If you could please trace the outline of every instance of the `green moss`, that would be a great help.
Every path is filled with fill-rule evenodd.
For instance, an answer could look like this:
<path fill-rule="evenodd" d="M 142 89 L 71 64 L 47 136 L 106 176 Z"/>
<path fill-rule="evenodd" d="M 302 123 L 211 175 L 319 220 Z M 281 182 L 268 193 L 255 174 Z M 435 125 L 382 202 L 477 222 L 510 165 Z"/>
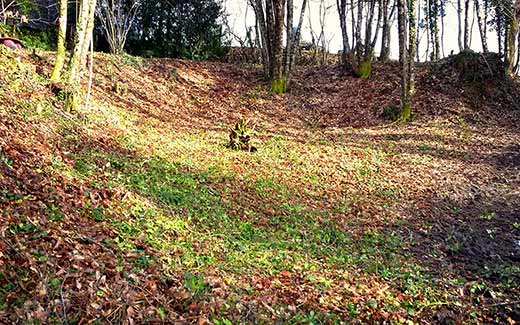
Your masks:
<path fill-rule="evenodd" d="M 406 102 L 402 104 L 401 116 L 401 120 L 404 122 L 409 121 L 411 117 L 411 104 L 408 102 Z"/>
<path fill-rule="evenodd" d="M 282 94 L 286 92 L 287 90 L 286 77 L 285 75 L 278 79 L 279 80 L 275 79 L 271 82 L 271 89 L 272 93 L 277 94 Z"/>
<path fill-rule="evenodd" d="M 366 58 L 354 67 L 354 73 L 359 77 L 363 79 L 368 79 L 370 76 L 372 72 L 372 58 Z"/>

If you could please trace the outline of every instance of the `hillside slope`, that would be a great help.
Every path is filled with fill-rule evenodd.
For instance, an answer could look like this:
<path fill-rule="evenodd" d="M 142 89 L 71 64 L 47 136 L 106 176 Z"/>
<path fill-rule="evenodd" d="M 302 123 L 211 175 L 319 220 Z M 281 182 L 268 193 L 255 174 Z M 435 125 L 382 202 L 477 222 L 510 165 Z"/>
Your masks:
<path fill-rule="evenodd" d="M 385 108 L 398 103 L 398 67 L 394 65 L 376 66 L 373 79 L 365 81 L 347 76 L 334 67 L 300 69 L 295 75 L 292 92 L 283 97 L 269 95 L 257 69 L 215 62 L 195 62 L 166 59 L 115 58 L 97 53 L 92 107 L 72 114 L 63 110 L 63 94 L 46 80 L 52 65 L 52 54 L 13 53 L 2 49 L 0 53 L 0 278 L 0 322 L 86 323 L 158 322 L 271 323 L 276 320 L 288 323 L 414 321 L 431 323 L 500 322 L 520 321 L 518 282 L 520 278 L 520 135 L 518 111 L 492 98 L 477 99 L 466 86 L 454 87 L 446 79 L 446 71 L 431 73 L 427 66 L 419 70 L 417 90 L 417 120 L 406 125 L 390 124 L 381 115 Z M 255 153 L 234 151 L 226 147 L 230 127 L 242 116 L 251 120 L 255 130 L 252 143 L 259 149 Z"/>

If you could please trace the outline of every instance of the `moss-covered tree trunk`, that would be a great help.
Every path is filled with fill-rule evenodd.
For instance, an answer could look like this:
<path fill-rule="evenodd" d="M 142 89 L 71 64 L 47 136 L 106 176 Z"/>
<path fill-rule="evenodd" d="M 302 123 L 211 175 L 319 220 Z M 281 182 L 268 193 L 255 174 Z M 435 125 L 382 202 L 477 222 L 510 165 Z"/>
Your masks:
<path fill-rule="evenodd" d="M 411 109 L 410 102 L 408 85 L 409 81 L 409 66 L 406 39 L 407 41 L 406 16 L 406 0 L 398 0 L 398 23 L 399 45 L 400 61 L 402 69 L 401 74 L 401 118 L 404 122 L 409 119 L 411 114 Z"/>
<path fill-rule="evenodd" d="M 51 77 L 51 81 L 59 81 L 61 78 L 61 73 L 63 69 L 64 64 L 66 55 L 66 48 L 65 41 L 66 43 L 67 21 L 67 10 L 68 4 L 67 0 L 60 0 L 59 24 L 58 35 L 57 50 L 56 59 L 53 71 Z"/>
<path fill-rule="evenodd" d="M 283 70 L 283 35 L 285 1 L 283 0 L 273 0 L 273 10 L 274 22 L 273 31 L 271 36 L 272 40 L 272 44 L 273 60 L 271 70 L 271 89 L 273 93 L 281 94 L 286 92 L 286 79 Z"/>
<path fill-rule="evenodd" d="M 86 32 L 88 23 L 89 9 L 89 0 L 82 0 L 79 5 L 80 5 L 80 10 L 78 18 L 76 24 L 76 31 L 75 44 L 74 48 L 70 62 L 69 69 L 69 78 L 68 80 L 71 85 L 79 81 L 79 74 L 81 67 L 80 63 L 81 61 L 81 51 L 83 50 L 84 44 L 86 40 Z"/>

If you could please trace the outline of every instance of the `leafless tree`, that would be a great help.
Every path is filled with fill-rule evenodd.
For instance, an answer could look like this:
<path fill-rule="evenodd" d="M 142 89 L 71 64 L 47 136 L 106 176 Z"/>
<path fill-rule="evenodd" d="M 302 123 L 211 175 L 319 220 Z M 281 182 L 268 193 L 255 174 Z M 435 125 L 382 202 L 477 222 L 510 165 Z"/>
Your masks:
<path fill-rule="evenodd" d="M 120 54 L 123 52 L 127 37 L 140 5 L 140 0 L 101 0 L 96 10 L 96 14 L 100 20 L 104 33 L 110 48 L 110 52 L 114 54 Z"/>

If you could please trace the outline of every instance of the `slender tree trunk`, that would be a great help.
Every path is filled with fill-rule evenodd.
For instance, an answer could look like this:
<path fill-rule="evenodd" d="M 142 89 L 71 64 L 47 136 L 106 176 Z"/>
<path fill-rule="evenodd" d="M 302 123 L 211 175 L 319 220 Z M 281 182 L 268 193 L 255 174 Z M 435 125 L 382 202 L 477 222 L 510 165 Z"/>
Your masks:
<path fill-rule="evenodd" d="M 381 3 L 382 2 L 378 1 L 379 5 L 378 6 L 378 15 L 376 24 L 376 28 L 373 39 L 372 38 L 371 46 L 370 44 L 372 55 L 373 53 L 379 36 L 379 32 L 381 28 L 382 12 Z"/>
<path fill-rule="evenodd" d="M 495 8 L 496 20 L 497 28 L 496 32 L 497 34 L 498 48 L 499 54 L 503 55 L 503 43 L 502 38 L 503 30 L 503 26 L 502 22 L 503 18 L 502 9 L 499 1 Z"/>
<path fill-rule="evenodd" d="M 402 121 L 410 119 L 411 111 L 409 96 L 409 91 L 408 87 L 409 77 L 408 73 L 409 63 L 407 57 L 407 46 L 406 42 L 407 38 L 406 19 L 406 0 L 398 0 L 398 25 L 400 62 L 402 67 L 401 80 L 401 117 Z"/>
<path fill-rule="evenodd" d="M 357 24 L 355 12 L 355 8 L 354 1 L 356 0 L 351 0 L 350 3 L 350 9 L 352 22 L 351 26 L 352 32 L 353 41 L 352 39 L 352 48 L 351 52 L 354 52 L 356 49 L 358 42 L 358 40 L 356 30 Z"/>
<path fill-rule="evenodd" d="M 292 45 L 293 39 L 293 13 L 294 9 L 293 4 L 293 0 L 287 0 L 287 11 L 286 34 L 286 39 L 285 58 L 284 73 L 286 80 L 290 70 L 291 54 Z"/>
<path fill-rule="evenodd" d="M 366 20 L 364 50 L 364 58 L 366 59 L 370 57 L 372 51 L 371 47 L 372 31 L 372 26 L 375 8 L 375 0 L 371 0 L 369 4 L 369 12 Z"/>
<path fill-rule="evenodd" d="M 95 11 L 97 3 L 97 0 L 89 0 L 88 4 L 89 10 L 87 20 L 85 40 L 84 40 L 82 49 L 81 50 L 80 60 L 81 68 L 86 67 L 87 62 L 86 62 L 90 44 L 93 38 L 93 34 L 95 19 Z"/>
<path fill-rule="evenodd" d="M 417 2 L 417 16 L 416 33 L 420 30 L 419 27 L 420 27 L 419 23 L 421 20 L 421 1 L 419 0 Z M 419 46 L 420 44 L 419 37 L 416 37 L 416 43 L 415 47 L 416 51 L 416 61 L 419 62 L 420 60 Z"/>
<path fill-rule="evenodd" d="M 346 4 L 346 0 L 337 0 L 337 7 L 340 21 L 340 25 L 342 34 L 342 43 L 343 47 L 342 56 L 342 63 L 346 68 L 348 64 L 348 53 L 350 49 L 349 39 L 348 34 Z"/>
<path fill-rule="evenodd" d="M 293 63 L 295 59 L 296 52 L 299 47 L 301 35 L 301 32 L 303 24 L 305 13 L 305 12 L 307 5 L 307 0 L 303 0 L 302 6 L 299 19 L 297 28 L 292 42 L 292 46 L 290 50 L 290 58 L 289 71 L 287 74 L 286 79 L 287 87 L 289 87 L 291 74 L 293 66 Z"/>
<path fill-rule="evenodd" d="M 516 59 L 514 71 L 517 75 L 518 74 L 520 67 L 520 50 L 517 50 L 516 53 Z M 520 44 L 520 34 L 518 34 L 516 41 L 517 44 Z"/>
<path fill-rule="evenodd" d="M 265 77 L 270 75 L 270 45 L 268 42 L 268 33 L 266 19 L 264 14 L 264 10 L 263 5 L 261 0 L 251 0 L 250 4 L 252 5 L 255 12 L 255 17 L 256 17 L 260 32 L 260 36 L 259 38 L 261 42 L 261 54 L 263 63 L 264 73 Z"/>
<path fill-rule="evenodd" d="M 78 18 L 76 24 L 77 25 L 76 32 L 76 40 L 75 45 L 70 63 L 69 71 L 69 83 L 72 84 L 79 82 L 79 73 L 82 68 L 81 63 L 82 52 L 86 39 L 89 11 L 90 6 L 88 0 L 82 0 L 80 4 L 80 10 Z"/>
<path fill-rule="evenodd" d="M 363 48 L 361 37 L 362 20 L 363 14 L 363 4 L 360 0 L 357 3 L 357 12 L 356 33 L 356 56 L 358 59 L 358 63 L 360 60 L 361 55 L 362 57 L 362 46 Z"/>
<path fill-rule="evenodd" d="M 511 75 L 514 73 L 514 64 L 516 49 L 516 43 L 518 35 L 518 22 L 520 14 L 520 0 L 516 0 L 511 9 L 512 9 L 511 17 L 509 17 L 510 22 L 509 24 L 507 38 L 507 42 L 508 48 L 507 46 L 506 65 L 506 72 Z"/>
<path fill-rule="evenodd" d="M 480 5 L 480 0 L 474 0 L 475 10 L 475 11 L 477 18 L 477 22 L 479 30 L 483 52 L 486 53 L 488 52 L 487 41 L 485 33 L 485 26 L 487 22 L 485 20 L 483 21 L 482 13 L 482 9 Z"/>
<path fill-rule="evenodd" d="M 459 51 L 462 51 L 464 47 L 463 48 L 462 33 L 462 0 L 457 0 L 457 8 L 458 28 L 458 39 Z"/>
<path fill-rule="evenodd" d="M 440 8 L 441 28 L 441 43 L 442 57 L 445 57 L 445 41 L 444 43 L 445 37 L 445 5 L 443 0 L 440 0 Z"/>
<path fill-rule="evenodd" d="M 440 14 L 439 7 L 439 0 L 431 0 L 435 2 L 433 2 L 434 9 L 433 11 L 434 17 L 432 17 L 432 21 L 434 22 L 434 29 L 433 27 L 434 35 L 434 40 L 435 53 L 434 60 L 439 60 L 440 58 L 440 48 L 439 27 L 439 18 Z"/>
<path fill-rule="evenodd" d="M 415 63 L 414 61 L 416 49 L 416 44 L 417 32 L 416 28 L 415 5 L 415 0 L 409 0 L 408 3 L 409 3 L 408 14 L 409 19 L 408 23 L 409 39 L 408 67 L 408 88 L 409 93 L 408 97 L 410 101 L 415 91 L 415 86 L 414 73 Z"/>
<path fill-rule="evenodd" d="M 67 10 L 68 4 L 67 0 L 60 0 L 59 24 L 57 50 L 56 59 L 53 71 L 51 77 L 51 81 L 59 81 L 61 78 L 61 74 L 64 65 L 66 53 L 66 46 L 67 20 Z"/>
<path fill-rule="evenodd" d="M 464 11 L 464 50 L 468 50 L 470 48 L 469 45 L 469 7 L 470 3 L 469 0 L 465 0 Z"/>
<path fill-rule="evenodd" d="M 382 36 L 380 56 L 380 61 L 385 62 L 389 60 L 389 52 L 388 39 L 388 35 L 390 31 L 390 26 L 389 19 L 390 21 L 389 12 L 389 0 L 382 0 L 383 19 Z"/>
<path fill-rule="evenodd" d="M 272 36 L 272 49 L 273 53 L 272 56 L 273 60 L 272 64 L 271 87 L 274 93 L 284 93 L 286 90 L 285 79 L 283 75 L 283 32 L 284 18 L 285 1 L 281 0 L 275 0 L 273 6 L 274 28 Z"/>
<path fill-rule="evenodd" d="M 426 57 L 426 61 L 430 60 L 431 59 L 430 50 L 431 38 L 430 36 L 432 31 L 431 30 L 431 20 L 430 1 L 432 0 L 426 0 L 425 14 L 426 30 L 426 39 L 427 37 L 426 51 L 425 55 Z"/>
<path fill-rule="evenodd" d="M 473 35 L 475 20 L 476 15 L 474 13 L 472 16 L 472 20 L 469 31 L 469 48 L 471 48 L 473 39 Z M 474 12 L 473 10 L 472 12 Z"/>

